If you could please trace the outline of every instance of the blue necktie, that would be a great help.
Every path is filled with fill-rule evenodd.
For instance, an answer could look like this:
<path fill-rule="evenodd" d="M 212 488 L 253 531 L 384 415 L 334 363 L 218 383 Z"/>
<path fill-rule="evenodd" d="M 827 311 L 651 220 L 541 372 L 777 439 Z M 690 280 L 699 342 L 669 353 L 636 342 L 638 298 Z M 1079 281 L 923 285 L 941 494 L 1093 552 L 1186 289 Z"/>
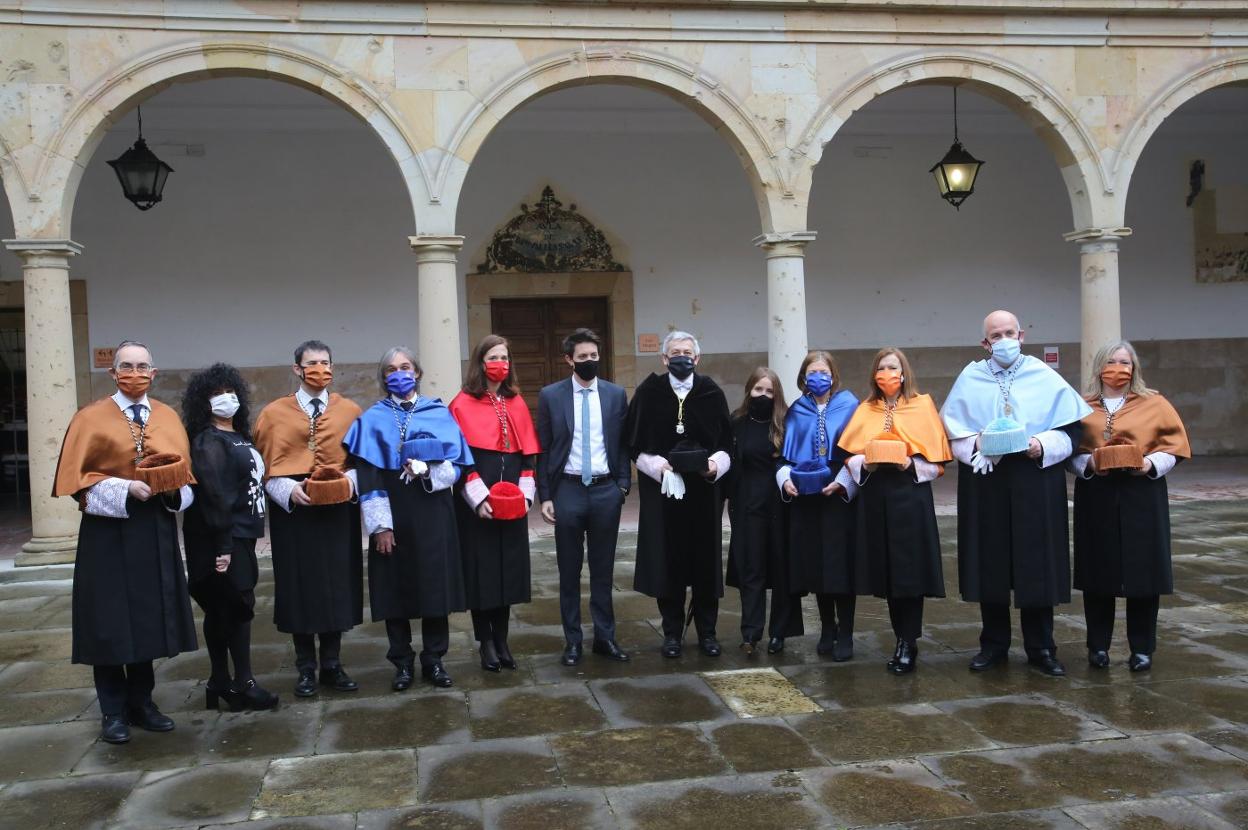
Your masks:
<path fill-rule="evenodd" d="M 134 422 L 141 427 L 144 425 L 143 408 L 142 404 L 133 404 L 130 408 L 132 412 Z"/>
<path fill-rule="evenodd" d="M 582 397 L 581 406 L 581 427 L 582 431 L 581 442 L 582 464 L 581 478 L 583 485 L 587 486 L 591 484 L 593 476 L 591 453 L 591 445 L 590 428 L 591 428 L 589 395 L 591 390 L 587 388 L 579 390 Z"/>

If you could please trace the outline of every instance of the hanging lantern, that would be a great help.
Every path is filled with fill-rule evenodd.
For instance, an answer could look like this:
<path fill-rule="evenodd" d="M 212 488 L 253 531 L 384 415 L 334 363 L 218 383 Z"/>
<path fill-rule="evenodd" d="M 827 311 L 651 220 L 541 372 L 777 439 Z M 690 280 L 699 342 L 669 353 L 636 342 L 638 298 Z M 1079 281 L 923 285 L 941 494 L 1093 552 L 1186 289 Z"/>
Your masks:
<path fill-rule="evenodd" d="M 133 203 L 140 211 L 146 211 L 162 200 L 162 194 L 168 175 L 174 170 L 152 153 L 142 136 L 141 109 L 138 114 L 139 128 L 139 135 L 134 145 L 116 159 L 108 162 L 116 173 L 122 187 L 125 198 Z"/>
<path fill-rule="evenodd" d="M 954 90 L 954 142 L 943 158 L 928 171 L 935 176 L 941 197 L 959 210 L 961 203 L 974 192 L 974 184 L 980 168 L 985 162 L 978 160 L 965 150 L 958 139 L 957 116 L 957 86 Z"/>

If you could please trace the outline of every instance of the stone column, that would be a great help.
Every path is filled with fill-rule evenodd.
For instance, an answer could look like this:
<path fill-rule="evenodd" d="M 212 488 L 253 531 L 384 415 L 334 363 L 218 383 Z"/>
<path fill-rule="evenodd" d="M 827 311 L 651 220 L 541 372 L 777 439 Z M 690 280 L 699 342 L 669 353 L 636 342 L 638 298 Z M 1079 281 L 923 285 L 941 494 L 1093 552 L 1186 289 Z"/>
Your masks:
<path fill-rule="evenodd" d="M 1066 234 L 1065 239 L 1080 244 L 1081 332 L 1081 358 L 1080 389 L 1084 388 L 1090 379 L 1092 361 L 1098 349 L 1106 343 L 1122 337 L 1119 283 L 1118 250 L 1119 240 L 1131 235 L 1131 228 L 1120 227 L 1112 229 L 1092 228 Z"/>
<path fill-rule="evenodd" d="M 798 370 L 809 348 L 804 280 L 804 247 L 816 237 L 815 231 L 793 231 L 762 234 L 752 241 L 764 250 L 767 261 L 767 286 L 768 364 L 779 376 L 784 386 L 787 400 L 792 401 L 800 395 L 795 382 Z"/>
<path fill-rule="evenodd" d="M 76 548 L 80 513 L 71 497 L 53 498 L 51 494 L 56 467 L 66 428 L 77 407 L 69 282 L 69 259 L 82 251 L 81 246 L 69 240 L 35 240 L 17 239 L 4 241 L 5 246 L 23 259 L 28 441 L 32 522 L 32 536 L 14 560 L 18 566 L 73 562 Z"/>
<path fill-rule="evenodd" d="M 457 253 L 463 245 L 464 237 L 455 235 L 419 235 L 408 238 L 417 259 L 418 305 L 418 357 L 424 373 L 421 385 L 422 394 L 439 397 L 448 402 L 460 388 L 462 381 L 460 353 L 461 316 L 457 288 Z"/>

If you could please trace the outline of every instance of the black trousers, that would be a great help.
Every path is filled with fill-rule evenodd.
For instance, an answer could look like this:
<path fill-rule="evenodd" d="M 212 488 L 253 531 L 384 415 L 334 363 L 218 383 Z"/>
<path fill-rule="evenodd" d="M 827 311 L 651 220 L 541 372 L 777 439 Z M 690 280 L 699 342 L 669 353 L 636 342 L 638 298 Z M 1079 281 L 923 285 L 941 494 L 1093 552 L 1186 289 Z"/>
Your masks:
<path fill-rule="evenodd" d="M 559 574 L 560 613 L 566 641 L 573 644 L 582 644 L 581 613 L 581 574 L 587 547 L 590 578 L 590 608 L 595 640 L 615 640 L 615 624 L 612 599 L 614 561 L 623 499 L 620 491 L 613 479 L 586 487 L 578 480 L 562 479 L 554 492 L 556 556 Z"/>
<path fill-rule="evenodd" d="M 421 618 L 422 648 L 419 657 L 422 666 L 432 666 L 438 664 L 449 648 L 449 625 L 447 616 Z M 410 620 L 403 618 L 385 620 L 389 646 L 386 658 L 397 666 L 405 664 L 410 666 L 414 661 L 415 653 L 412 647 L 412 628 Z"/>
<path fill-rule="evenodd" d="M 980 641 L 982 651 L 993 654 L 1003 654 L 1009 650 L 1012 638 L 1009 604 L 980 603 L 982 626 Z M 1053 606 L 1024 608 L 1019 610 L 1025 650 L 1029 657 L 1035 655 L 1038 651 L 1046 649 L 1056 653 L 1056 646 L 1053 636 Z"/>
<path fill-rule="evenodd" d="M 1156 649 L 1156 625 L 1161 597 L 1155 595 L 1147 597 L 1128 597 L 1125 601 L 1128 644 L 1132 653 L 1151 655 Z M 1116 598 L 1112 595 L 1093 594 L 1085 592 L 1083 596 L 1087 629 L 1087 646 L 1090 651 L 1109 651 L 1115 622 Z"/>
<path fill-rule="evenodd" d="M 715 636 L 718 611 L 718 598 L 712 588 L 702 589 L 696 587 L 692 588 L 693 621 L 699 640 Z M 685 623 L 685 599 L 683 594 L 679 597 L 658 597 L 657 603 L 662 619 L 664 637 L 682 637 Z"/>
<path fill-rule="evenodd" d="M 889 615 L 893 631 L 897 639 L 913 643 L 922 636 L 922 625 L 924 597 L 909 597 L 903 598 L 891 597 L 887 599 Z"/>
<path fill-rule="evenodd" d="M 850 594 L 816 593 L 816 600 L 822 627 L 821 639 L 828 637 L 850 638 L 854 630 L 854 620 L 856 608 L 856 595 Z"/>
<path fill-rule="evenodd" d="M 474 631 L 474 638 L 480 643 L 490 640 L 498 647 L 505 646 L 508 638 L 509 628 L 510 605 L 490 609 L 478 610 L 471 610 L 470 614 Z"/>
<path fill-rule="evenodd" d="M 151 701 L 151 695 L 155 684 L 153 666 L 151 661 L 123 665 L 93 666 L 94 680 L 101 711 L 104 716 L 124 714 L 127 709 L 138 709 Z"/>
<path fill-rule="evenodd" d="M 317 665 L 316 637 L 320 639 L 320 657 L 319 664 L 322 669 L 331 669 L 340 666 L 341 632 L 325 632 L 318 634 L 292 634 L 296 655 L 296 668 L 301 672 L 307 670 L 315 670 Z"/>
<path fill-rule="evenodd" d="M 765 618 L 767 589 L 763 586 L 765 582 L 747 584 L 747 578 L 739 575 L 741 602 L 741 630 L 743 642 L 756 642 L 761 639 Z M 788 594 L 787 590 L 773 589 L 771 593 L 770 623 L 768 630 L 770 637 L 785 638 L 788 632 L 800 625 L 801 619 L 800 597 Z"/>

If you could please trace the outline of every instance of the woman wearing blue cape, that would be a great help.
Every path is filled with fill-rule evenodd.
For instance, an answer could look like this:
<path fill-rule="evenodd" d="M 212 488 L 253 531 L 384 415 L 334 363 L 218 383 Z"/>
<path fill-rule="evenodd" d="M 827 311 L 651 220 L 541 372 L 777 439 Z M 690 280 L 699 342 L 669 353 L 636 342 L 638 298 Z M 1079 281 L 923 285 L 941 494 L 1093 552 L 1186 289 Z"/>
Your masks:
<path fill-rule="evenodd" d="M 786 414 L 782 464 L 775 477 L 786 498 L 794 500 L 790 510 L 790 589 L 796 594 L 816 593 L 822 627 L 817 653 L 830 654 L 837 663 L 852 659 L 855 603 L 854 546 L 854 511 L 849 504 L 857 486 L 843 466 L 847 454 L 836 446 L 841 434 L 860 401 L 850 392 L 842 388 L 834 358 L 826 351 L 811 351 L 803 360 L 796 380 L 802 393 Z M 772 654 L 783 649 L 783 641 L 768 643 Z"/>
<path fill-rule="evenodd" d="M 369 538 L 369 594 L 373 622 L 384 620 L 390 645 L 387 657 L 396 667 L 392 688 L 401 692 L 412 684 L 415 660 L 410 619 L 422 619 L 421 676 L 439 688 L 453 685 L 441 661 L 449 646 L 448 614 L 466 609 L 452 488 L 463 468 L 474 460 L 456 422 L 440 399 L 421 397 L 418 391 L 422 370 L 410 349 L 399 347 L 389 349 L 379 362 L 378 377 L 383 397 L 357 419 L 343 440 L 358 473 L 362 521 Z"/>

